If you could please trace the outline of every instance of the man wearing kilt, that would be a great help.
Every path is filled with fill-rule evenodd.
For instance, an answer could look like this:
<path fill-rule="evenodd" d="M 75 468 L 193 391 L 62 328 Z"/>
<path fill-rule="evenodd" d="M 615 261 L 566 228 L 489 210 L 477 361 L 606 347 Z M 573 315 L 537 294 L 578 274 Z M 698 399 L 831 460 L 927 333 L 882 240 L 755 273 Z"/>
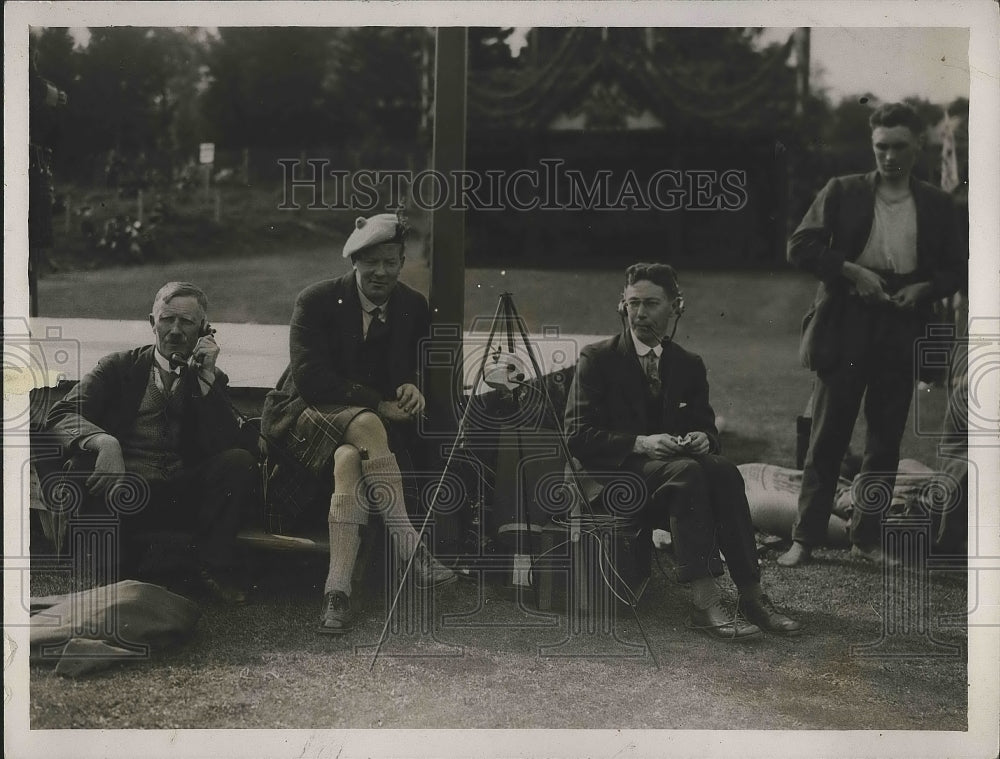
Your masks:
<path fill-rule="evenodd" d="M 396 215 L 387 213 L 356 220 L 356 227 L 344 245 L 342 257 L 351 259 L 353 270 L 340 278 L 314 283 L 297 296 L 290 327 L 290 363 L 265 401 L 262 423 L 265 436 L 287 449 L 321 482 L 332 482 L 329 512 L 330 560 L 319 632 L 338 635 L 350 630 L 354 621 L 350 601 L 352 572 L 370 511 L 382 515 L 402 563 L 419 538 L 406 512 L 399 460 L 407 462 L 417 440 L 414 423 L 424 410 L 425 400 L 419 388 L 419 343 L 429 334 L 430 316 L 425 297 L 397 280 L 404 262 L 406 227 Z M 412 568 L 418 587 L 431 587 L 454 581 L 454 572 L 440 564 L 425 546 L 418 545 Z"/>

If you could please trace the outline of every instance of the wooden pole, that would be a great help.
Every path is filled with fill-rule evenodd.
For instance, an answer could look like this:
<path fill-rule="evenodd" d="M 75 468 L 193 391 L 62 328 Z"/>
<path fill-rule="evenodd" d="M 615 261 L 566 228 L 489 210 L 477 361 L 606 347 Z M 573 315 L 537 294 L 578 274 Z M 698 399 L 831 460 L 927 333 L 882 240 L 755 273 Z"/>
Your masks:
<path fill-rule="evenodd" d="M 465 169 L 467 58 L 467 30 L 463 27 L 439 27 L 436 32 L 436 46 L 432 169 L 450 178 L 451 172 Z M 457 328 L 456 354 L 459 370 L 462 365 L 461 338 L 464 331 L 464 313 L 465 213 L 447 203 L 432 211 L 429 253 L 431 265 L 430 303 L 433 326 Z M 432 408 L 448 409 L 453 404 L 451 377 L 439 371 L 429 378 L 428 400 Z"/>
<path fill-rule="evenodd" d="M 446 459 L 443 452 L 452 442 L 462 416 L 460 408 L 464 360 L 463 356 L 465 259 L 465 212 L 452 207 L 450 202 L 430 212 L 430 230 L 427 253 L 430 263 L 430 299 L 433 345 L 436 353 L 448 352 L 449 361 L 434 366 L 429 360 L 424 368 L 428 414 L 425 429 L 442 445 L 430 454 L 430 462 Z M 450 179 L 451 172 L 465 169 L 467 29 L 463 27 L 439 27 L 436 31 L 434 110 L 431 168 Z M 438 547 L 455 549 L 461 532 L 460 519 L 454 516 L 435 519 L 434 541 Z M 423 350 L 422 357 L 430 355 Z"/>

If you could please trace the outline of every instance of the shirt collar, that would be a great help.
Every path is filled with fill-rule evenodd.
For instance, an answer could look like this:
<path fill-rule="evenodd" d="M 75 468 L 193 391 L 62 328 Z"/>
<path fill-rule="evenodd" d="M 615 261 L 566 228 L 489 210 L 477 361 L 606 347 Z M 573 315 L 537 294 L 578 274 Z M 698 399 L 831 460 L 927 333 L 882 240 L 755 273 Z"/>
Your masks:
<path fill-rule="evenodd" d="M 377 308 L 381 309 L 380 314 L 381 320 L 385 321 L 387 315 L 389 300 L 388 300 L 380 306 L 371 301 L 364 293 L 356 276 L 356 284 L 360 302 L 363 311 L 370 314 L 373 310 Z"/>
<path fill-rule="evenodd" d="M 645 356 L 651 349 L 657 358 L 661 357 L 663 350 L 663 345 L 658 343 L 655 347 L 648 346 L 637 338 L 632 330 L 628 330 L 634 345 L 637 354 L 640 358 Z"/>
<path fill-rule="evenodd" d="M 165 372 L 169 373 L 180 374 L 180 367 L 171 367 L 168 359 L 161 354 L 158 349 L 154 349 L 154 356 L 157 366 Z"/>

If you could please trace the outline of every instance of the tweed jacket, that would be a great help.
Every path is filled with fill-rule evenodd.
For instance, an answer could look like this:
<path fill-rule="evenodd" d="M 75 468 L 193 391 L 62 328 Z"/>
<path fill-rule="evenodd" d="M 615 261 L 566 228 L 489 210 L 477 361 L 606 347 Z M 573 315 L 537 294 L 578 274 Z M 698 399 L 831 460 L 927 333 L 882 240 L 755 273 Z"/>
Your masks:
<path fill-rule="evenodd" d="M 831 350 L 830 342 L 851 337 L 838 335 L 838 317 L 847 301 L 851 283 L 840 273 L 844 261 L 855 261 L 863 252 L 874 222 L 875 196 L 880 174 L 874 172 L 836 177 L 830 180 L 817 196 L 788 242 L 787 259 L 797 267 L 814 274 L 819 280 L 816 297 L 803 325 L 803 343 L 800 354 L 807 368 L 821 369 L 837 360 L 836 350 Z M 917 222 L 917 270 L 906 278 L 911 282 L 930 282 L 931 291 L 921 307 L 924 316 L 931 301 L 951 295 L 964 283 L 967 276 L 967 255 L 963 250 L 955 205 L 947 193 L 927 183 L 911 178 L 910 187 L 916 208 Z M 813 318 L 824 323 L 805 328 Z"/>
<path fill-rule="evenodd" d="M 570 451 L 588 470 L 617 469 L 631 452 L 636 437 L 647 432 L 646 381 L 628 329 L 621 333 L 582 349 L 566 406 L 565 425 Z M 700 357 L 669 341 L 664 343 L 660 363 L 660 374 L 663 391 L 662 432 L 677 435 L 700 430 L 709 436 L 711 453 L 719 453 L 720 447 L 714 412 L 709 402 L 709 388 L 705 366 Z"/>
<path fill-rule="evenodd" d="M 53 405 L 46 418 L 46 427 L 61 445 L 66 456 L 77 454 L 84 439 L 94 434 L 104 432 L 120 439 L 134 422 L 147 386 L 154 359 L 154 345 L 145 346 L 105 356 L 63 399 Z M 193 455 L 208 456 L 239 445 L 239 427 L 225 396 L 228 377 L 217 369 L 215 383 L 210 391 L 202 397 L 196 378 L 189 372 L 183 381 L 189 384 L 196 429 L 192 437 L 198 449 Z"/>
<path fill-rule="evenodd" d="M 423 295 L 402 283 L 397 283 L 389 300 L 389 333 L 387 379 L 383 389 L 366 386 L 356 380 L 360 375 L 360 351 L 363 344 L 363 313 L 353 270 L 337 279 L 321 281 L 304 289 L 296 299 L 290 326 L 290 361 L 275 387 L 265 399 L 262 422 L 263 434 L 279 442 L 284 440 L 305 407 L 329 404 L 375 408 L 381 400 L 393 400 L 395 387 L 411 382 L 421 388 L 419 354 L 421 341 L 430 335 L 430 317 L 428 305 Z"/>

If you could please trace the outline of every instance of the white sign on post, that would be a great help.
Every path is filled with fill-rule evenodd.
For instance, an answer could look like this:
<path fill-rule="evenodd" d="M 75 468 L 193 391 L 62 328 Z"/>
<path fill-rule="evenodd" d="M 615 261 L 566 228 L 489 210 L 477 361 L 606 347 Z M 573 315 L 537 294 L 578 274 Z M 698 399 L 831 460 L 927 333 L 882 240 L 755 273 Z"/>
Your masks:
<path fill-rule="evenodd" d="M 210 164 L 214 163 L 214 157 L 215 147 L 214 143 L 200 143 L 199 150 L 199 162 L 202 164 Z"/>

